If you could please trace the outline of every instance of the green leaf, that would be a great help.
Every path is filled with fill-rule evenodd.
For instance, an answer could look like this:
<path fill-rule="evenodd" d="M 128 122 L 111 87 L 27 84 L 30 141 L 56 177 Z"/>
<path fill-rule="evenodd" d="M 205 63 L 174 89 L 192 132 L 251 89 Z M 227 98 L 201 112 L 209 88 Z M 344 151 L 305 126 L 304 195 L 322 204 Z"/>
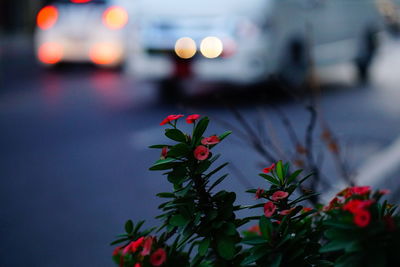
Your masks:
<path fill-rule="evenodd" d="M 136 225 L 136 226 L 133 232 L 136 233 L 138 232 L 141 227 L 144 223 L 146 221 L 139 221 Z"/>
<path fill-rule="evenodd" d="M 176 196 L 172 193 L 168 192 L 161 192 L 163 193 L 159 193 L 155 196 L 157 196 L 161 198 L 173 198 Z"/>
<path fill-rule="evenodd" d="M 169 221 L 170 225 L 178 227 L 184 226 L 184 225 L 189 221 L 182 216 L 183 215 L 178 214 L 173 216 L 172 216 Z"/>
<path fill-rule="evenodd" d="M 222 134 L 217 137 L 221 140 L 219 141 L 221 141 L 227 137 L 233 132 L 231 131 L 227 131 Z"/>
<path fill-rule="evenodd" d="M 273 267 L 279 267 L 281 263 L 282 259 L 282 254 L 280 254 L 276 255 L 273 259 L 273 261 L 270 266 Z"/>
<path fill-rule="evenodd" d="M 262 237 L 260 236 L 248 236 L 250 237 L 245 237 L 242 241 L 242 243 L 250 245 L 256 245 L 265 244 L 269 242 Z"/>
<path fill-rule="evenodd" d="M 260 174 L 258 175 L 265 179 L 271 183 L 275 185 L 280 186 L 280 185 L 279 181 L 278 181 L 273 177 L 269 175 L 265 174 Z"/>
<path fill-rule="evenodd" d="M 227 260 L 230 260 L 234 258 L 235 254 L 235 244 L 233 240 L 224 236 L 223 236 L 217 240 L 217 250 L 219 255 L 223 258 Z"/>
<path fill-rule="evenodd" d="M 154 165 L 148 170 L 164 170 L 169 169 L 174 166 L 174 163 L 175 159 L 171 158 L 165 158 L 167 159 L 162 159 L 155 162 Z"/>
<path fill-rule="evenodd" d="M 117 244 L 124 242 L 129 240 L 129 238 L 120 238 L 122 239 L 118 239 L 110 243 L 111 246 Z"/>
<path fill-rule="evenodd" d="M 233 236 L 237 234 L 236 227 L 232 222 L 227 222 L 229 223 L 224 224 L 224 234 L 226 234 L 228 236 Z"/>
<path fill-rule="evenodd" d="M 297 170 L 291 174 L 287 180 L 287 184 L 291 184 L 298 176 L 298 175 L 304 170 L 300 169 L 298 170 Z"/>
<path fill-rule="evenodd" d="M 165 147 L 171 147 L 169 145 L 165 145 L 159 144 L 161 145 L 153 145 L 148 147 L 150 148 L 157 149 L 161 149 Z"/>
<path fill-rule="evenodd" d="M 134 225 L 132 221 L 133 220 L 128 220 L 127 222 L 126 220 L 125 226 L 125 230 L 128 234 L 132 233 L 134 226 Z"/>
<path fill-rule="evenodd" d="M 184 133 L 177 129 L 166 129 L 165 131 L 165 135 L 169 138 L 175 141 L 180 142 L 184 142 L 186 141 L 186 137 Z"/>
<path fill-rule="evenodd" d="M 273 227 L 271 221 L 267 218 L 265 216 L 261 216 L 259 222 L 260 231 L 261 231 L 263 237 L 267 240 L 271 240 L 272 236 L 272 231 Z"/>
<path fill-rule="evenodd" d="M 246 266 L 255 262 L 263 257 L 270 252 L 264 247 L 266 246 L 260 246 L 250 250 L 251 252 L 251 254 L 242 261 L 241 264 L 242 265 Z"/>
<path fill-rule="evenodd" d="M 212 171 L 206 175 L 206 177 L 210 177 L 222 169 L 230 163 L 227 162 L 219 166 Z"/>
<path fill-rule="evenodd" d="M 176 158 L 183 157 L 189 154 L 191 151 L 190 147 L 186 144 L 184 143 L 180 143 L 170 148 L 167 155 L 168 155 L 168 157 Z"/>
<path fill-rule="evenodd" d="M 193 136 L 193 140 L 194 144 L 197 144 L 200 140 L 200 139 L 203 135 L 208 126 L 209 122 L 209 118 L 207 117 L 203 117 L 198 123 L 195 128 L 194 131 Z"/>
<path fill-rule="evenodd" d="M 196 170 L 196 172 L 197 174 L 201 174 L 207 170 L 211 165 L 211 162 L 208 160 L 204 160 L 206 161 L 202 161 L 198 166 Z"/>
<path fill-rule="evenodd" d="M 311 173 L 301 179 L 297 184 L 300 185 L 309 178 L 313 175 L 315 174 L 313 173 Z"/>
<path fill-rule="evenodd" d="M 210 240 L 206 238 L 204 239 L 199 243 L 198 250 L 198 254 L 201 254 L 199 255 L 204 256 L 206 253 L 208 249 L 210 244 Z"/>
<path fill-rule="evenodd" d="M 333 251 L 344 250 L 348 244 L 349 243 L 345 241 L 335 240 L 333 241 L 332 241 L 323 246 L 319 251 L 322 253 L 333 252 Z"/>
<path fill-rule="evenodd" d="M 212 188 L 213 189 L 219 184 L 227 177 L 228 177 L 228 174 L 226 174 L 224 175 L 219 178 L 212 184 L 208 190 L 208 192 L 211 192 Z"/>
<path fill-rule="evenodd" d="M 283 182 L 284 180 L 284 173 L 282 163 L 282 161 L 278 161 L 278 163 L 276 165 L 276 172 L 279 179 Z"/>

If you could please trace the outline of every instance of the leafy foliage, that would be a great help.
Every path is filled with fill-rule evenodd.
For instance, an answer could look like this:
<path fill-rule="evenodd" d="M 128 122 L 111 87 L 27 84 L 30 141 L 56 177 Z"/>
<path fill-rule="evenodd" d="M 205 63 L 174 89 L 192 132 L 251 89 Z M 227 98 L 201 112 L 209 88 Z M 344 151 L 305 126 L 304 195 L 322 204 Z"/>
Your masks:
<path fill-rule="evenodd" d="M 396 266 L 398 259 L 397 252 L 400 248 L 400 217 L 395 214 L 396 207 L 380 201 L 387 191 L 379 191 L 372 193 L 370 187 L 353 187 L 343 190 L 324 208 L 321 204 L 318 209 L 303 207 L 304 203 L 315 200 L 317 193 L 303 190 L 302 184 L 313 175 L 302 175 L 302 170 L 290 171 L 290 166 L 280 161 L 265 168 L 259 176 L 268 184 L 268 188 L 251 189 L 247 191 L 264 202 L 255 205 L 243 206 L 235 204 L 236 197 L 235 193 L 217 189 L 229 175 L 222 172 L 227 163 L 216 165 L 220 155 L 213 153 L 216 146 L 232 133 L 230 131 L 217 135 L 205 136 L 209 123 L 209 118 L 194 114 L 186 118 L 187 123 L 193 124 L 193 130 L 189 135 L 177 128 L 177 122 L 184 115 L 171 115 L 162 121 L 161 125 L 169 125 L 164 134 L 172 144 L 153 145 L 149 148 L 161 149 L 160 157 L 149 169 L 153 171 L 161 171 L 171 185 L 171 191 L 158 193 L 157 196 L 166 200 L 158 207 L 161 213 L 157 218 L 161 221 L 160 227 L 142 230 L 143 221 L 134 224 L 130 219 L 125 223 L 125 233 L 118 236 L 111 245 L 120 245 L 114 249 L 113 260 L 120 266 L 138 267 L 157 266 L 198 266 L 202 267 L 221 266 L 349 266 Z M 237 218 L 236 212 L 245 209 L 255 212 L 254 216 Z M 240 234 L 239 229 L 243 226 L 254 221 L 258 223 Z"/>

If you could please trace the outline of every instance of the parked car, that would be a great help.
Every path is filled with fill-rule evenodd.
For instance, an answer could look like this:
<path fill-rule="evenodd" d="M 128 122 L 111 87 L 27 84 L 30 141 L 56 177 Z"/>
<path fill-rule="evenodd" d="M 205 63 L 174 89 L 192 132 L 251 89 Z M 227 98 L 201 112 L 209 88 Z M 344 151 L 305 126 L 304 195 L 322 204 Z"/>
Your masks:
<path fill-rule="evenodd" d="M 105 0 L 57 0 L 51 1 L 40 10 L 37 16 L 36 27 L 34 39 L 37 58 L 42 64 L 50 66 L 60 62 L 91 62 L 97 65 L 107 67 L 114 67 L 121 66 L 125 60 L 127 48 L 127 43 L 126 30 L 129 20 L 128 10 L 117 1 Z"/>
<path fill-rule="evenodd" d="M 380 18 L 374 0 L 225 0 L 214 1 L 210 0 L 195 1 L 173 0 L 137 0 L 136 7 L 138 13 L 136 17 L 135 43 L 129 68 L 136 77 L 155 81 L 176 80 L 192 77 L 204 81 L 218 81 L 239 84 L 251 84 L 263 81 L 276 74 L 295 85 L 303 82 L 312 62 L 317 66 L 347 61 L 353 61 L 362 79 L 367 78 L 369 66 L 377 48 L 375 34 L 380 25 Z"/>

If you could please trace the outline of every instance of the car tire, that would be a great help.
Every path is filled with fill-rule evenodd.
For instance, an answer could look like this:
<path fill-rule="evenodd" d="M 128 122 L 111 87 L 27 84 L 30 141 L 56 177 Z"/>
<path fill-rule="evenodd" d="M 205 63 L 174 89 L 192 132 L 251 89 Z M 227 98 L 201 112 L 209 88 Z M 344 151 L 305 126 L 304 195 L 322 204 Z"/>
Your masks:
<path fill-rule="evenodd" d="M 376 54 L 379 44 L 377 35 L 377 31 L 372 27 L 368 27 L 363 33 L 360 39 L 359 51 L 355 61 L 355 64 L 357 72 L 357 78 L 359 82 L 364 83 L 368 82 L 370 78 L 370 69 L 373 59 Z"/>

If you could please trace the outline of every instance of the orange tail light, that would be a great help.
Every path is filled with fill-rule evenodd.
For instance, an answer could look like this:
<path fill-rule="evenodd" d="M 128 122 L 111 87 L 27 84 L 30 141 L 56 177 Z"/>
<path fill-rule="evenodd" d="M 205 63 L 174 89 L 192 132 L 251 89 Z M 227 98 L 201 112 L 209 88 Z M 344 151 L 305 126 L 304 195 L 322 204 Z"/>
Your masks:
<path fill-rule="evenodd" d="M 63 49 L 59 44 L 53 43 L 44 43 L 39 47 L 38 52 L 38 58 L 42 63 L 47 64 L 55 64 L 59 62 L 62 58 L 63 54 Z"/>
<path fill-rule="evenodd" d="M 40 29 L 45 30 L 52 28 L 57 21 L 58 19 L 59 14 L 57 8 L 53 6 L 46 6 L 40 10 L 37 16 L 37 25 Z"/>
<path fill-rule="evenodd" d="M 128 20 L 128 14 L 124 8 L 114 6 L 109 8 L 104 12 L 103 17 L 103 22 L 108 28 L 113 29 L 120 29 L 124 27 L 127 24 Z"/>

